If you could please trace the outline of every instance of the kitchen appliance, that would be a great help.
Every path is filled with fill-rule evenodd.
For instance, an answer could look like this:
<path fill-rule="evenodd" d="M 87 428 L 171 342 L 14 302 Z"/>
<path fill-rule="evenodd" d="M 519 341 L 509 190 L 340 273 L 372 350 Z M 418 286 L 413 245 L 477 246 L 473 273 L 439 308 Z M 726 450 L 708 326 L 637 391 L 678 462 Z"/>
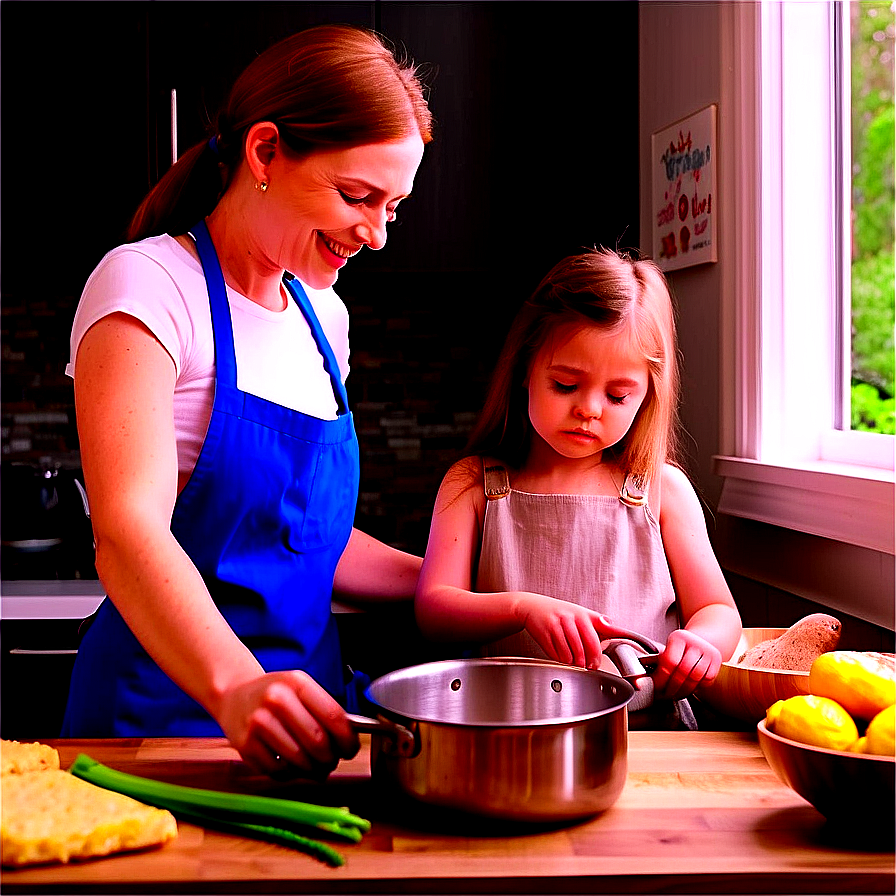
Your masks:
<path fill-rule="evenodd" d="M 4 580 L 51 579 L 63 580 L 85 578 L 96 578 L 94 546 L 86 493 L 78 471 L 68 469 L 49 458 L 33 463 L 3 461 L 2 466 L 2 492 L 0 496 L 0 515 L 2 559 L 2 576 Z"/>
<path fill-rule="evenodd" d="M 350 717 L 358 729 L 372 732 L 372 771 L 374 778 L 391 783 L 419 801 L 485 816 L 531 822 L 566 821 L 597 814 L 613 804 L 623 788 L 627 773 L 627 705 L 635 693 L 631 684 L 617 675 L 539 660 L 505 658 L 446 660 L 395 670 L 373 681 L 365 693 L 377 718 Z"/>

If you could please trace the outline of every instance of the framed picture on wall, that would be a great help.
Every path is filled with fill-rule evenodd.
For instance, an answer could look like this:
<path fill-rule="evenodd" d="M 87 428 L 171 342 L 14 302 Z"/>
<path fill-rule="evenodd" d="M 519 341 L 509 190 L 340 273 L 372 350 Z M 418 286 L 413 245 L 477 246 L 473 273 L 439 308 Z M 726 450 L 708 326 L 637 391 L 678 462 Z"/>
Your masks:
<path fill-rule="evenodd" d="M 652 196 L 653 229 L 652 236 L 652 257 L 662 270 L 670 271 L 693 265 L 717 261 L 716 147 L 717 143 L 717 106 L 712 104 L 652 134 L 651 142 Z"/>

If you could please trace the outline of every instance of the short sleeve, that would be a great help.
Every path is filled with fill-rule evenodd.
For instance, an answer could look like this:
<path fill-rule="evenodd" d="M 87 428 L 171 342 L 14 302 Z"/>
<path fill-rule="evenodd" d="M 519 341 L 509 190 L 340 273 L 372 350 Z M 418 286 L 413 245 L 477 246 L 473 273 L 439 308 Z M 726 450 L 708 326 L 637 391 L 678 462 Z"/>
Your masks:
<path fill-rule="evenodd" d="M 171 356 L 179 375 L 193 335 L 193 326 L 183 294 L 170 273 L 159 261 L 134 246 L 123 246 L 109 253 L 101 262 L 87 281 L 73 323 L 70 344 L 70 359 L 65 371 L 74 378 L 78 347 L 86 332 L 97 322 L 108 315 L 119 312 L 132 316 L 145 325 Z"/>

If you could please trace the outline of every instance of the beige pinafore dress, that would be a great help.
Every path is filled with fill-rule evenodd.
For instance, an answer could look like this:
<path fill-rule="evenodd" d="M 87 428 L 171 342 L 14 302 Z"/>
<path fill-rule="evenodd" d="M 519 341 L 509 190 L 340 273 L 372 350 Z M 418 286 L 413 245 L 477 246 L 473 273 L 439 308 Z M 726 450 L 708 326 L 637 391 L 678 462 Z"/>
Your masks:
<path fill-rule="evenodd" d="M 498 463 L 483 460 L 484 486 L 487 499 L 475 588 L 480 593 L 503 591 L 529 591 L 567 600 L 607 615 L 616 624 L 664 644 L 672 631 L 680 627 L 676 598 L 658 524 L 644 495 L 631 495 L 626 481 L 619 496 L 534 494 L 511 489 L 507 468 Z M 547 657 L 526 630 L 481 646 L 481 656 Z M 653 706 L 652 696 L 637 693 L 629 707 L 630 716 L 642 709 L 673 717 L 672 725 L 692 727 L 690 708 L 675 705 Z"/>

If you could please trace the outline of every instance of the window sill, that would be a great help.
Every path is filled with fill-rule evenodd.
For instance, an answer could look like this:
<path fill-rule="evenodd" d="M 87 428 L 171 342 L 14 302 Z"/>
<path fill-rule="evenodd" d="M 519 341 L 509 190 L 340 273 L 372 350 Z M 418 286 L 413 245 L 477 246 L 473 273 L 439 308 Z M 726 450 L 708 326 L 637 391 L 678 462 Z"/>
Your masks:
<path fill-rule="evenodd" d="M 725 479 L 717 510 L 721 513 L 750 519 L 894 555 L 894 475 L 890 470 L 829 462 L 820 462 L 800 467 L 790 467 L 741 458 L 718 456 L 714 458 L 714 472 Z"/>

